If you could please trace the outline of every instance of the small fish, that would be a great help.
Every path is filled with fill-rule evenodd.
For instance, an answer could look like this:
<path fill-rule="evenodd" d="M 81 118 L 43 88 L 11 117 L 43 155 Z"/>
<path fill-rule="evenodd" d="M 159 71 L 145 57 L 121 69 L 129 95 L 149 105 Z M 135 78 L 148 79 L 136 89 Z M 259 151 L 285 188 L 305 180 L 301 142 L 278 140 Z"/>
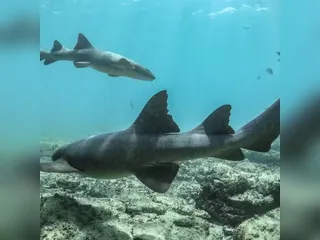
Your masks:
<path fill-rule="evenodd" d="M 134 105 L 131 99 L 130 101 L 130 105 L 131 109 L 134 109 Z"/>
<path fill-rule="evenodd" d="M 278 51 L 276 52 L 279 57 L 280 55 L 280 51 Z"/>
<path fill-rule="evenodd" d="M 216 158 L 234 161 L 240 161 L 246 159 L 241 148 L 259 152 L 267 152 L 271 149 L 271 145 L 280 133 L 280 99 L 276 100 L 269 108 L 254 119 L 235 132 L 229 124 L 229 120 L 231 112 L 231 105 L 227 104 L 220 106 L 209 115 L 200 125 L 185 133 L 180 133 L 179 127 L 168 112 L 167 103 L 168 96 L 166 90 L 162 90 L 149 99 L 137 118 L 129 128 L 117 132 L 100 134 L 90 138 L 85 138 L 57 148 L 52 155 L 52 162 L 40 162 L 40 171 L 62 173 L 76 173 L 87 177 L 105 179 L 111 179 L 134 176 L 150 189 L 159 193 L 167 192 L 178 172 L 181 162 L 212 157 L 212 161 Z"/>
<path fill-rule="evenodd" d="M 260 80 L 261 78 L 260 74 L 258 77 L 257 75 L 257 80 Z"/>
<path fill-rule="evenodd" d="M 73 49 L 68 49 L 63 46 L 59 41 L 55 40 L 53 47 L 50 52 L 45 51 L 40 48 L 40 61 L 44 60 L 44 65 L 48 65 L 60 60 L 68 61 L 72 61 L 74 66 L 77 68 L 85 68 L 90 67 L 100 72 L 106 73 L 111 77 L 116 77 L 123 76 L 135 79 L 147 81 L 152 81 L 156 79 L 152 72 L 148 69 L 135 62 L 134 61 L 115 53 L 105 51 L 101 51 L 95 48 L 83 34 L 79 32 L 77 43 Z"/>
<path fill-rule="evenodd" d="M 272 75 L 273 74 L 273 70 L 271 68 L 267 68 L 266 71 L 268 74 Z"/>

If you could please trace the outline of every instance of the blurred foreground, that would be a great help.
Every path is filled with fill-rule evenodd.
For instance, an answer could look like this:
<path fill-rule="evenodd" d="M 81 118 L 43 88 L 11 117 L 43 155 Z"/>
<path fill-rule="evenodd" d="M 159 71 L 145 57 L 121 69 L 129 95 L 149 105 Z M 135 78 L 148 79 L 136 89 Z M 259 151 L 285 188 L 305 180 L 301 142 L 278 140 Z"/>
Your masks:
<path fill-rule="evenodd" d="M 306 96 L 300 99 L 298 107 L 286 109 L 288 114 L 284 114 L 284 119 L 281 128 L 281 180 L 281 235 L 285 240 L 306 239 L 319 239 L 320 235 L 319 223 L 320 221 L 320 192 L 319 187 L 320 173 L 320 90 L 313 88 Z"/>
<path fill-rule="evenodd" d="M 31 9 L 33 1 L 23 2 L 19 1 L 4 1 L 0 10 L 2 12 L 0 20 L 0 48 L 1 52 L 0 57 L 1 66 L 0 87 L 0 130 L 2 138 L 0 144 L 0 221 L 0 240 L 17 240 L 24 239 L 29 240 L 39 239 L 39 207 L 40 203 L 39 194 L 39 173 L 38 169 L 39 155 L 39 115 L 39 78 L 38 74 L 39 44 L 39 18 L 38 14 L 33 14 L 21 9 L 25 7 Z M 38 8 L 39 3 L 35 4 Z"/>
<path fill-rule="evenodd" d="M 12 18 L 7 19 L 0 22 L 0 46 L 5 48 L 26 47 L 39 47 L 39 40 L 40 22 L 38 16 L 34 16 L 30 14 L 25 15 L 16 15 Z"/>

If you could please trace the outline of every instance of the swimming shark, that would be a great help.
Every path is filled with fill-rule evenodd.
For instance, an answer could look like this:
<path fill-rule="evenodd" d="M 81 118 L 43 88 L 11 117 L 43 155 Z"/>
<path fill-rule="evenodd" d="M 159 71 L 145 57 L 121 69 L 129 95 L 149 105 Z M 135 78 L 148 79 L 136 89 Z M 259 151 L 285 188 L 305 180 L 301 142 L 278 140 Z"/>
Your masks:
<path fill-rule="evenodd" d="M 273 142 L 280 134 L 280 98 L 276 101 L 262 113 L 254 119 L 235 132 L 229 124 L 229 119 L 231 112 L 231 105 L 226 104 L 221 106 L 214 111 L 197 127 L 187 132 L 181 133 L 179 127 L 168 112 L 167 105 L 168 94 L 166 90 L 162 90 L 149 99 L 137 118 L 129 128 L 121 131 L 96 135 L 64 145 L 56 149 L 52 155 L 52 161 L 40 162 L 40 171 L 60 173 L 77 173 L 88 177 L 100 179 L 112 179 L 134 175 L 146 186 L 156 192 L 163 193 L 168 191 L 179 170 L 179 164 L 185 161 L 210 157 L 234 161 L 246 159 L 241 148 L 259 152 L 268 152 Z"/>
<path fill-rule="evenodd" d="M 63 46 L 58 40 L 55 40 L 52 48 L 50 52 L 40 49 L 40 61 L 44 60 L 44 65 L 48 65 L 60 60 L 72 61 L 76 68 L 85 68 L 90 67 L 96 70 L 101 72 L 106 73 L 111 77 L 116 77 L 123 76 L 135 79 L 147 81 L 151 81 L 155 80 L 154 74 L 148 69 L 130 59 L 115 53 L 106 51 L 101 51 L 94 47 L 82 33 L 78 33 L 78 40 L 74 48 L 75 49 L 68 49 Z"/>

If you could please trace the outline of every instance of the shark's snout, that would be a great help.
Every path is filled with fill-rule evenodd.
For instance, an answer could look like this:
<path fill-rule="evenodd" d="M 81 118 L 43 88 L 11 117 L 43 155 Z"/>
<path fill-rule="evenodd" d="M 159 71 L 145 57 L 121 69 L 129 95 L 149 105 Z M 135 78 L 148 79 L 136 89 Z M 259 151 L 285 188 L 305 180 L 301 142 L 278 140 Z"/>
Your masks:
<path fill-rule="evenodd" d="M 156 77 L 155 76 L 149 69 L 145 68 L 142 66 L 138 64 L 135 64 L 133 72 L 133 75 L 135 76 L 131 76 L 137 79 L 147 81 L 151 81 L 155 80 Z"/>
<path fill-rule="evenodd" d="M 155 76 L 154 75 L 150 70 L 146 69 L 146 70 L 148 73 L 146 76 L 146 80 L 152 81 L 155 80 Z"/>

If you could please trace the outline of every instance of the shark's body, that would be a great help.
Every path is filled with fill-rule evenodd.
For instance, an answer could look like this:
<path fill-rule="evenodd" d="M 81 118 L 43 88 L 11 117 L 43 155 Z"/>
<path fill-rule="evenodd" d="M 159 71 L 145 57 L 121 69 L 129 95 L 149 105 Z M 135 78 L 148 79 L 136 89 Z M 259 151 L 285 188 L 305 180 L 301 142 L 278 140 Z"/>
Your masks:
<path fill-rule="evenodd" d="M 130 59 L 129 59 L 118 54 L 106 51 L 101 51 L 93 47 L 93 46 L 84 35 L 80 33 L 78 36 L 78 41 L 74 49 L 68 49 L 63 46 L 59 41 L 55 40 L 52 50 L 49 52 L 40 49 L 40 61 L 44 60 L 44 64 L 48 65 L 54 62 L 63 60 L 66 61 L 72 61 L 76 68 L 85 68 L 90 67 L 96 70 L 107 74 L 112 77 L 117 77 L 122 76 L 129 77 L 135 79 L 148 81 L 152 81 L 156 78 L 151 71 Z"/>
<path fill-rule="evenodd" d="M 269 152 L 272 142 L 280 135 L 280 100 L 278 100 L 263 113 L 236 132 L 229 125 L 231 105 L 224 105 L 215 110 L 205 121 L 196 128 L 188 132 L 180 133 L 179 127 L 168 113 L 167 106 L 167 91 L 160 91 L 149 100 L 132 126 L 126 130 L 118 132 L 98 135 L 83 139 L 58 148 L 52 155 L 53 162 L 47 162 L 41 163 L 41 171 L 64 173 L 78 173 L 95 178 L 115 178 L 134 175 L 147 186 L 157 192 L 163 193 L 168 190 L 178 171 L 180 162 L 199 158 L 210 157 L 236 161 L 241 160 L 245 158 L 240 148 L 261 152 Z"/>

